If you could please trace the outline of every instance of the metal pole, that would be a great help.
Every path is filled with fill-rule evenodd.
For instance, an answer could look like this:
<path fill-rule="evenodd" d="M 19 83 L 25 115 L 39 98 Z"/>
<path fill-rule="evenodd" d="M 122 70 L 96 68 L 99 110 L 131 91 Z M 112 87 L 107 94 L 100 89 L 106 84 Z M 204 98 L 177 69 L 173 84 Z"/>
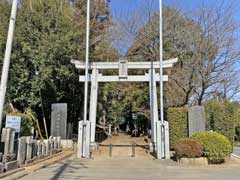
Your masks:
<path fill-rule="evenodd" d="M 83 118 L 84 124 L 85 124 L 87 120 L 87 114 L 88 106 L 87 108 L 88 102 L 87 104 L 88 98 L 88 76 L 89 60 L 89 42 L 90 26 L 89 28 L 90 24 L 90 0 L 87 0 L 87 14 L 86 31 L 86 49 L 85 70 L 85 84 L 84 101 L 84 120 Z"/>
<path fill-rule="evenodd" d="M 160 61 L 160 119 L 163 124 L 164 122 L 163 105 L 163 44 L 162 31 L 163 33 L 162 28 L 162 0 L 159 0 L 159 34 L 160 32 L 159 37 L 160 59 L 159 59 Z"/>
<path fill-rule="evenodd" d="M 13 0 L 12 3 L 11 15 L 9 25 L 7 40 L 4 59 L 2 70 L 1 82 L 0 89 L 0 129 L 1 131 L 2 121 L 2 117 L 4 104 L 6 91 L 7 82 L 8 78 L 8 74 L 9 70 L 11 53 L 12 49 L 12 45 L 14 33 L 15 24 L 17 11 L 18 0 Z"/>
<path fill-rule="evenodd" d="M 159 52 L 160 70 L 160 97 L 160 118 L 161 124 L 160 131 L 162 132 L 157 132 L 161 134 L 160 138 L 160 142 L 158 141 L 159 145 L 158 146 L 157 152 L 158 150 L 158 158 L 161 159 L 164 157 L 165 157 L 165 153 L 164 148 L 165 150 L 165 143 L 166 145 L 164 134 L 165 136 L 164 123 L 164 114 L 163 109 L 164 111 L 163 104 L 163 37 L 162 32 L 163 34 L 162 25 L 162 0 L 159 0 Z M 160 147 L 161 149 L 161 150 L 159 149 Z M 159 156 L 160 154 L 160 158 Z"/>

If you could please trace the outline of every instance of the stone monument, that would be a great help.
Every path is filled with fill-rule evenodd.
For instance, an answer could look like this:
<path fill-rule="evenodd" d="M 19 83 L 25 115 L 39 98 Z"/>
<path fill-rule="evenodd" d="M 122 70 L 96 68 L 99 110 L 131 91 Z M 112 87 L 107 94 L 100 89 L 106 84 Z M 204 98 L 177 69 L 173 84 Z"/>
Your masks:
<path fill-rule="evenodd" d="M 52 104 L 51 119 L 51 136 L 59 136 L 63 139 L 66 139 L 67 120 L 67 104 L 65 103 L 59 103 L 55 104 Z"/>
<path fill-rule="evenodd" d="M 205 131 L 206 130 L 205 125 L 205 111 L 203 106 L 193 106 L 188 109 L 188 125 L 189 135 L 190 137 L 193 133 L 201 131 Z"/>

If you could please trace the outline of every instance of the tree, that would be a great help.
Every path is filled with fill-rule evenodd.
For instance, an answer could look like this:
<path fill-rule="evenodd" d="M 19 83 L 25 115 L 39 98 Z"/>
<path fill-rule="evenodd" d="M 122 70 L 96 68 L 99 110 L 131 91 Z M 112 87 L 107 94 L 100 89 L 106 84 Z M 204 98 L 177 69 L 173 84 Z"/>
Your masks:
<path fill-rule="evenodd" d="M 234 74 L 230 73 L 239 58 L 239 48 L 236 34 L 238 29 L 232 13 L 229 7 L 224 4 L 221 4 L 213 8 L 209 7 L 200 7 L 195 15 L 189 14 L 185 15 L 179 10 L 168 7 L 164 7 L 163 14 L 164 18 L 163 25 L 163 35 L 164 59 L 168 59 L 174 57 L 178 57 L 179 61 L 175 67 L 166 71 L 169 75 L 170 80 L 165 86 L 165 97 L 167 106 L 181 106 L 195 104 L 201 105 L 205 100 L 210 98 L 214 95 L 216 95 L 217 89 L 230 82 L 230 79 L 235 78 Z M 151 16 L 146 22 L 138 31 L 132 34 L 136 34 L 132 45 L 128 50 L 126 56 L 132 60 L 159 60 L 159 35 L 158 31 L 159 27 L 158 23 L 159 19 L 158 14 L 154 13 L 149 13 Z M 121 21 L 120 23 L 126 24 L 121 26 L 126 28 L 128 20 L 126 21 Z M 131 24 L 137 21 L 137 18 L 133 18 Z M 230 94 L 230 89 L 229 91 L 224 94 Z"/>
<path fill-rule="evenodd" d="M 37 115 L 40 120 L 44 115 L 50 124 L 51 103 L 60 102 L 68 103 L 68 122 L 74 122 L 76 125 L 80 118 L 83 93 L 83 85 L 78 82 L 79 73 L 69 61 L 73 58 L 83 60 L 85 53 L 85 21 L 86 17 L 85 10 L 85 2 L 81 1 L 70 1 L 50 0 L 28 1 L 21 1 L 18 12 L 13 48 L 7 94 L 7 103 L 11 102 L 15 108 L 22 112 L 27 108 L 31 108 Z M 104 38 L 110 25 L 110 17 L 108 11 L 108 4 L 102 0 L 97 0 L 96 4 L 92 4 L 91 33 L 91 60 L 99 60 L 103 59 L 107 56 L 111 57 L 110 53 L 104 53 L 105 57 L 100 57 L 101 52 L 105 51 L 114 54 L 114 52 L 108 44 L 108 40 Z M 9 4 L 4 0 L 0 4 L 0 19 L 1 23 L 0 32 L 0 57 L 3 57 L 7 27 L 10 9 Z M 101 8 L 96 8 L 96 5 L 101 5 Z M 107 15 L 101 18 L 102 15 Z"/>

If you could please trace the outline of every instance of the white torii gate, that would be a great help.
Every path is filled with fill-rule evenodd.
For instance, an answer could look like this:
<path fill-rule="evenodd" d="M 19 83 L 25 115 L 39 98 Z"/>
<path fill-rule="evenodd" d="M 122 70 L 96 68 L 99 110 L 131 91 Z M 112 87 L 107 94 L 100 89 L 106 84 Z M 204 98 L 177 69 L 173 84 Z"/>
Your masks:
<path fill-rule="evenodd" d="M 119 62 L 95 62 L 89 63 L 89 69 L 92 70 L 92 74 L 89 73 L 88 82 L 91 82 L 90 106 L 89 115 L 89 120 L 86 126 L 91 126 L 86 128 L 90 130 L 90 132 L 84 132 L 87 134 L 86 147 L 83 148 L 82 130 L 83 122 L 80 122 L 79 127 L 79 135 L 78 142 L 79 148 L 78 157 L 88 157 L 90 153 L 90 144 L 95 144 L 96 117 L 97 113 L 98 87 L 98 82 L 149 82 L 149 87 L 151 119 L 152 143 L 154 149 L 164 151 L 165 158 L 169 158 L 169 141 L 168 122 L 164 121 L 163 125 L 159 120 L 158 115 L 157 88 L 156 83 L 160 81 L 160 75 L 156 72 L 160 67 L 160 62 L 128 62 L 124 60 L 120 60 Z M 119 72 L 119 76 L 114 76 L 104 75 L 98 72 L 101 70 L 113 70 L 118 68 Z M 148 73 L 141 75 L 128 75 L 128 69 L 137 69 L 148 70 Z M 81 70 L 85 70 L 85 62 L 75 60 L 71 60 L 72 64 L 74 64 L 76 68 Z M 163 61 L 163 68 L 169 68 L 173 66 L 173 64 L 177 62 L 177 58 Z M 80 82 L 85 82 L 85 76 L 80 76 L 79 79 Z M 168 81 L 168 75 L 163 75 L 163 81 Z M 164 136 L 161 135 L 161 131 L 164 131 Z"/>

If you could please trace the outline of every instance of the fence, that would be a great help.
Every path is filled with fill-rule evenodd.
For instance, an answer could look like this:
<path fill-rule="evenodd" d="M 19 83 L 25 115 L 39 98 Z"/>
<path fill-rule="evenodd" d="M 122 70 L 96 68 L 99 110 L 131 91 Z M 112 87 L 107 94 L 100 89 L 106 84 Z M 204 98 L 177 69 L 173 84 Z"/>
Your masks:
<path fill-rule="evenodd" d="M 26 136 L 16 139 L 15 138 L 15 132 L 13 129 L 9 128 L 3 128 L 2 133 L 1 142 L 3 142 L 4 146 L 4 152 L 0 154 L 0 173 L 2 173 L 6 171 L 12 170 L 24 164 L 27 164 L 39 159 L 52 155 L 61 151 L 62 150 L 61 145 L 61 137 L 49 137 L 49 139 L 43 140 L 37 140 L 32 138 L 34 137 L 30 136 Z"/>

